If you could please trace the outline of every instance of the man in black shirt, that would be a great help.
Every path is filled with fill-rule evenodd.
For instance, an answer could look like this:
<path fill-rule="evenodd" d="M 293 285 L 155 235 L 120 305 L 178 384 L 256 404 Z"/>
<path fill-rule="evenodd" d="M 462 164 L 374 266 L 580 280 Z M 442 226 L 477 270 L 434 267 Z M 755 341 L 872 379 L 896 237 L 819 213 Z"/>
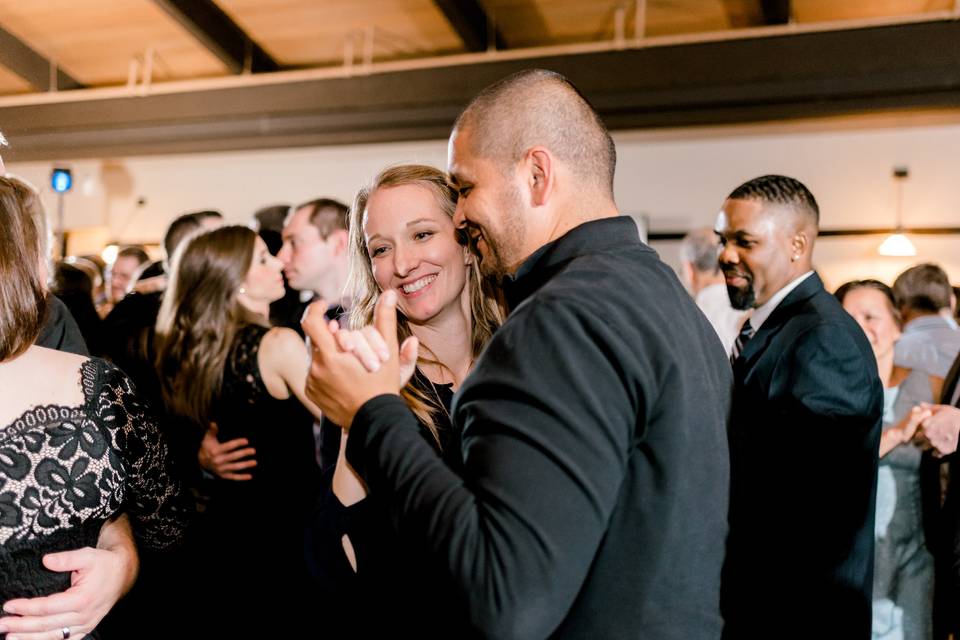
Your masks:
<path fill-rule="evenodd" d="M 463 432 L 464 471 L 460 476 L 444 465 L 418 433 L 417 420 L 397 394 L 399 373 L 394 307 L 398 292 L 386 291 L 377 310 L 378 328 L 393 351 L 376 373 L 367 373 L 350 354 L 340 353 L 316 306 L 304 324 L 316 347 L 307 391 L 335 423 L 351 427 L 346 457 L 374 493 L 396 506 L 400 534 L 427 550 L 447 571 L 468 609 L 471 623 L 485 638 L 577 638 L 714 639 L 720 637 L 719 584 L 727 526 L 728 472 L 726 425 L 732 375 L 719 339 L 672 272 L 640 239 L 633 220 L 619 215 L 612 194 L 615 151 L 611 138 L 594 111 L 570 83 L 555 73 L 536 70 L 514 75 L 485 90 L 459 118 L 451 136 L 450 170 L 460 195 L 455 221 L 466 228 L 478 248 L 484 273 L 502 278 L 511 315 L 489 344 L 454 400 L 453 421 Z"/>

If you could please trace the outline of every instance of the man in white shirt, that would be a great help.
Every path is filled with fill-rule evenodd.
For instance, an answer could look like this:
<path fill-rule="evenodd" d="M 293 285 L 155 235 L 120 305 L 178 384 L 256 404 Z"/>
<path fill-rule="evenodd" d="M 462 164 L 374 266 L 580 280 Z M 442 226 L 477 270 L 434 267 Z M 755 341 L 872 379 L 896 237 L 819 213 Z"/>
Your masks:
<path fill-rule="evenodd" d="M 719 267 L 718 258 L 720 247 L 717 236 L 712 228 L 704 227 L 693 230 L 686 235 L 681 243 L 680 254 L 682 273 L 684 280 L 694 297 L 696 304 L 708 319 L 720 338 L 726 352 L 730 354 L 735 339 L 745 318 L 746 312 L 735 309 L 730 304 L 724 276 Z"/>

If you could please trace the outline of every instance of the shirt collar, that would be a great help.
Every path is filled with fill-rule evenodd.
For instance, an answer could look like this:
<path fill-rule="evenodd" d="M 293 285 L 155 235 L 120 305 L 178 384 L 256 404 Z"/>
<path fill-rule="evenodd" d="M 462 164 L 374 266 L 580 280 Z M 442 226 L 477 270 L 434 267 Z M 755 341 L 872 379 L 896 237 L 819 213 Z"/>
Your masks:
<path fill-rule="evenodd" d="M 515 309 L 521 302 L 534 293 L 544 284 L 564 265 L 571 260 L 580 256 L 630 246 L 644 247 L 648 252 L 653 250 L 641 243 L 636 225 L 632 218 L 622 215 L 585 222 L 572 229 L 559 238 L 541 247 L 523 262 L 514 274 L 505 277 L 502 284 L 504 295 L 510 309 Z"/>
<path fill-rule="evenodd" d="M 938 314 L 931 314 L 918 317 L 912 320 L 905 325 L 903 333 L 910 333 L 935 329 L 953 328 L 949 320 Z"/>
<path fill-rule="evenodd" d="M 810 270 L 792 281 L 783 287 L 778 291 L 765 303 L 754 310 L 750 317 L 750 325 L 756 332 L 776 308 L 789 294 L 805 280 L 815 272 Z"/>

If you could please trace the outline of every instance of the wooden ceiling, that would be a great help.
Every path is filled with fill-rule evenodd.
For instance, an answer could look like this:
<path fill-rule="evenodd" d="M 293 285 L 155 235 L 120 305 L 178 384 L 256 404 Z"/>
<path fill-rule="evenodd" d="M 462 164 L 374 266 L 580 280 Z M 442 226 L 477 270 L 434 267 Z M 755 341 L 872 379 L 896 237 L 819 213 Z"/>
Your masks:
<path fill-rule="evenodd" d="M 958 0 L 637 0 L 0 0 L 0 96 L 46 91 L 52 62 L 61 73 L 59 88 L 119 86 L 148 77 L 153 82 L 226 76 L 245 71 L 330 67 L 344 64 L 345 59 L 380 61 L 439 56 L 485 49 L 491 44 L 510 49 L 612 40 L 619 33 L 633 39 L 637 24 L 642 24 L 644 37 L 720 32 L 787 22 L 801 24 L 882 18 L 917 17 L 958 10 Z M 636 20 L 639 7 L 643 21 Z"/>

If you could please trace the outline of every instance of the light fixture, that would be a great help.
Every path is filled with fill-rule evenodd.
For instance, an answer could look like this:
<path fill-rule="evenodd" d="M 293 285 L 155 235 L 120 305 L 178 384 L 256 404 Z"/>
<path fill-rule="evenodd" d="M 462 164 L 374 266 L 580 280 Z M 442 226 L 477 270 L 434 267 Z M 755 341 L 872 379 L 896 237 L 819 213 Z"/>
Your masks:
<path fill-rule="evenodd" d="M 893 174 L 897 190 L 896 219 L 896 227 L 894 233 L 888 236 L 878 247 L 878 253 L 883 256 L 896 257 L 911 257 L 917 255 L 916 248 L 907 236 L 903 233 L 902 218 L 903 181 L 909 177 L 909 171 L 907 167 L 894 167 Z"/>
<path fill-rule="evenodd" d="M 108 264 L 112 265 L 116 261 L 119 251 L 119 247 L 117 243 L 112 242 L 102 249 L 101 255 L 102 259 Z"/>

